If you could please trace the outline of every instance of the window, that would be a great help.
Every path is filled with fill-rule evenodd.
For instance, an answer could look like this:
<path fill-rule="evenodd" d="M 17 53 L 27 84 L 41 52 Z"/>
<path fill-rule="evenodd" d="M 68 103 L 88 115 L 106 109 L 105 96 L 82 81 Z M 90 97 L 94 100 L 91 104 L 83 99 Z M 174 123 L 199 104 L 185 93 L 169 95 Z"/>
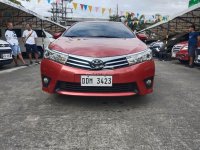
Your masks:
<path fill-rule="evenodd" d="M 78 23 L 73 26 L 66 31 L 63 36 L 68 37 L 87 37 L 94 38 L 92 37 L 99 38 L 135 38 L 135 37 L 134 33 L 123 24 L 118 22 L 80 22 L 82 23 Z"/>

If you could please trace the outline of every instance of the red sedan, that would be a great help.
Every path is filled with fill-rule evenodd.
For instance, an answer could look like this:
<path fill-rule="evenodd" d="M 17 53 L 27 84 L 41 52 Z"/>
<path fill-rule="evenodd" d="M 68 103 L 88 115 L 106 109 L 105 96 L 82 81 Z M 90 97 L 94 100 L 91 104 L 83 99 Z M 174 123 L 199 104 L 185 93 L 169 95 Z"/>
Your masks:
<path fill-rule="evenodd" d="M 176 54 L 176 60 L 177 58 L 180 62 L 184 62 L 189 61 L 188 46 L 188 41 L 184 41 L 186 42 L 182 42 L 176 45 L 179 45 L 181 48 L 180 49 Z"/>
<path fill-rule="evenodd" d="M 129 96 L 138 94 L 139 95 L 145 95 L 153 92 L 153 83 L 155 71 L 155 67 L 151 52 L 144 43 L 137 38 L 132 31 L 127 28 L 124 24 L 115 22 L 79 22 L 71 27 L 63 33 L 63 35 L 52 43 L 49 46 L 45 51 L 44 58 L 41 64 L 41 73 L 43 90 L 49 93 L 54 93 L 77 96 Z"/>

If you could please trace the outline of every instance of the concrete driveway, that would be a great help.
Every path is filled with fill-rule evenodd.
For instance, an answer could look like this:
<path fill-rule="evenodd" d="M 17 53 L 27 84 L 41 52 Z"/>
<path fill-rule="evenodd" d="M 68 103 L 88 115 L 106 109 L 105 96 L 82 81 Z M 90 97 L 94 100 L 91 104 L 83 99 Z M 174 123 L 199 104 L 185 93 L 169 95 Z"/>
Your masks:
<path fill-rule="evenodd" d="M 190 69 L 176 62 L 164 62 L 156 61 L 155 90 L 153 94 L 142 97 L 138 96 L 129 97 L 107 98 L 75 97 L 54 95 L 50 95 L 42 92 L 40 80 L 39 65 L 35 65 L 28 67 L 24 67 L 14 70 L 5 69 L 0 71 L 0 149 L 3 150 L 83 150 L 200 150 L 200 69 Z"/>

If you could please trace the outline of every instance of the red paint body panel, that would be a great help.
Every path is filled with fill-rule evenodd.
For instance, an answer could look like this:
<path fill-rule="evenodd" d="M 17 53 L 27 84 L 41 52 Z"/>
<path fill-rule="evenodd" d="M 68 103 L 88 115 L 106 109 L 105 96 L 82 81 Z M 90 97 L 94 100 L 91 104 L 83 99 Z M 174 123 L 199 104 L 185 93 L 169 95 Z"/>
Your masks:
<path fill-rule="evenodd" d="M 81 56 L 98 58 L 107 57 L 118 56 L 136 53 L 141 51 L 147 49 L 147 46 L 137 38 L 129 39 L 106 38 L 71 38 L 61 37 L 49 46 L 49 48 L 55 50 L 69 54 L 71 54 Z"/>
<path fill-rule="evenodd" d="M 80 69 L 67 66 L 63 65 L 47 59 L 43 59 L 41 65 L 41 72 L 42 76 L 46 76 L 50 78 L 52 80 L 47 88 L 43 87 L 43 90 L 49 93 L 55 93 L 55 87 L 57 82 L 60 81 L 80 83 L 80 79 L 81 75 L 109 75 L 113 76 L 113 84 L 116 83 L 130 83 L 134 82 L 137 84 L 139 92 L 138 94 L 141 95 L 145 95 L 153 92 L 153 88 L 148 89 L 145 85 L 144 80 L 151 77 L 154 77 L 155 73 L 155 65 L 153 60 L 145 62 L 131 66 L 113 70 L 109 70 L 93 71 Z M 61 94 L 79 96 L 126 96 L 135 95 L 134 90 L 133 92 L 129 92 L 107 93 L 89 93 L 91 92 L 86 93 L 80 92 L 58 91 L 57 93 Z"/>
<path fill-rule="evenodd" d="M 176 53 L 176 59 L 178 59 L 184 61 L 189 61 L 189 58 L 188 49 L 182 49 L 186 46 L 188 46 L 188 41 L 185 41 L 178 44 L 181 45 L 182 43 L 183 46 L 180 50 L 180 51 Z"/>

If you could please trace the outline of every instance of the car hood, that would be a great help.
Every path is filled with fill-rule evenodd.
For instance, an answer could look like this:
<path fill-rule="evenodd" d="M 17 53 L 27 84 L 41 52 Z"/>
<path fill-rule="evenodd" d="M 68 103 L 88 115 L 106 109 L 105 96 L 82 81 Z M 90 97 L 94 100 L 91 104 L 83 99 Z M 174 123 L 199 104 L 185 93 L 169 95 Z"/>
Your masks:
<path fill-rule="evenodd" d="M 55 50 L 69 54 L 82 56 L 89 57 L 94 57 L 98 58 L 105 57 L 119 56 L 124 55 L 136 53 L 144 50 L 147 49 L 147 46 L 137 38 L 129 39 L 106 38 L 73 38 L 61 37 L 49 45 L 49 48 Z"/>
<path fill-rule="evenodd" d="M 8 44 L 8 42 L 1 40 L 0 39 L 0 44 Z"/>
<path fill-rule="evenodd" d="M 188 41 L 184 41 L 177 44 L 178 45 L 184 45 L 184 46 L 188 45 Z"/>

